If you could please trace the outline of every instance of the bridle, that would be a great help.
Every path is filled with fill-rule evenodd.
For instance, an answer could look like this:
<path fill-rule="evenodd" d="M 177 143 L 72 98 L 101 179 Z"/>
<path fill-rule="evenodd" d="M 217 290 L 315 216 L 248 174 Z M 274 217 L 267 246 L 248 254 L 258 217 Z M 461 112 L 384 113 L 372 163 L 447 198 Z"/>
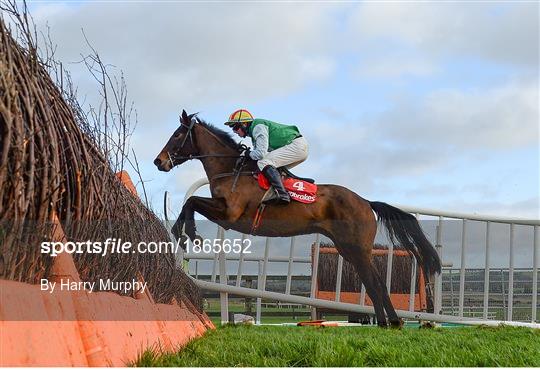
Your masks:
<path fill-rule="evenodd" d="M 244 175 L 253 175 L 253 173 L 249 171 L 241 171 L 246 166 L 246 162 L 248 158 L 244 155 L 211 154 L 182 156 L 178 156 L 174 152 L 172 156 L 171 153 L 167 151 L 168 159 L 172 167 L 174 167 L 174 160 L 180 161 L 181 160 L 188 160 L 206 158 L 212 157 L 217 158 L 237 158 L 233 171 L 216 175 L 210 179 L 210 182 L 217 179 L 227 177 L 234 176 L 234 180 L 232 185 L 231 192 L 234 192 L 239 176 Z M 186 125 L 181 120 L 181 126 L 187 127 L 187 132 L 176 152 L 181 150 L 186 143 L 188 136 L 193 147 L 194 145 L 193 136 L 192 132 L 195 124 L 200 120 L 196 117 L 191 119 L 190 124 Z M 203 125 L 202 126 L 206 131 L 206 132 L 222 143 L 223 143 L 222 139 L 217 136 L 209 130 Z M 241 143 L 238 147 L 242 151 L 246 151 L 247 146 Z"/>
<path fill-rule="evenodd" d="M 191 119 L 190 123 L 191 124 L 187 125 L 181 121 L 181 126 L 187 127 L 187 131 L 181 143 L 176 152 L 172 153 L 168 151 L 167 152 L 168 159 L 172 167 L 174 167 L 174 160 L 179 161 L 184 160 L 188 160 L 206 158 L 212 157 L 231 158 L 240 158 L 244 156 L 240 155 L 214 154 L 197 155 L 179 156 L 176 153 L 180 151 L 184 147 L 189 136 L 190 141 L 192 146 L 194 146 L 193 135 L 192 131 L 195 125 L 198 121 L 197 117 Z M 217 136 L 209 130 L 205 128 L 207 132 L 220 142 L 223 140 Z M 244 150 L 247 148 L 244 144 L 240 144 L 238 148 Z"/>

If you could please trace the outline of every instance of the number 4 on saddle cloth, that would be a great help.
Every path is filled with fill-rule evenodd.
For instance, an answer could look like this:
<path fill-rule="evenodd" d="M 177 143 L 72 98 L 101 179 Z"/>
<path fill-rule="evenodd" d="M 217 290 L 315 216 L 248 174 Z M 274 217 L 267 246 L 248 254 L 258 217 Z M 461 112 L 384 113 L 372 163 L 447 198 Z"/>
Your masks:
<path fill-rule="evenodd" d="M 290 177 L 285 176 L 283 180 L 284 187 L 288 192 L 291 198 L 296 201 L 303 203 L 312 203 L 316 201 L 317 185 L 311 182 L 306 181 L 302 179 Z M 259 185 L 262 189 L 266 190 L 270 188 L 270 183 L 262 173 L 258 173 L 257 179 Z"/>

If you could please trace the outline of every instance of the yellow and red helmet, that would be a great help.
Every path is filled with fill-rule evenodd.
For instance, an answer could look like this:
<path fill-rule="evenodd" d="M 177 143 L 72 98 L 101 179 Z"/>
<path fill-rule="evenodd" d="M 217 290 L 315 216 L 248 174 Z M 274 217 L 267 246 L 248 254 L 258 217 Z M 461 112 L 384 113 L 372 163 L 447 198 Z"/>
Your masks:
<path fill-rule="evenodd" d="M 240 123 L 248 123 L 252 122 L 254 118 L 253 117 L 250 112 L 245 109 L 239 109 L 234 112 L 229 116 L 229 120 L 224 125 L 233 126 Z"/>

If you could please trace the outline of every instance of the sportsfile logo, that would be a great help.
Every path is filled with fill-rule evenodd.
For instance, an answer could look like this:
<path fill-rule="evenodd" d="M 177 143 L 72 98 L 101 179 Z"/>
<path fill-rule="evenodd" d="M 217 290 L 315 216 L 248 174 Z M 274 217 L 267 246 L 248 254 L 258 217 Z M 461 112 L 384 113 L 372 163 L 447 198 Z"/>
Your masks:
<path fill-rule="evenodd" d="M 185 249 L 187 253 L 191 252 L 204 254 L 217 253 L 242 253 L 247 254 L 251 253 L 251 239 L 204 239 L 186 240 L 184 245 L 182 239 L 172 241 L 146 242 L 132 243 L 128 241 L 124 241 L 120 238 L 109 238 L 104 241 L 64 242 L 49 241 L 41 243 L 41 253 L 55 257 L 61 253 L 74 254 L 96 254 L 103 257 L 109 254 L 131 254 L 135 253 L 146 254 L 175 254 L 179 253 L 180 249 Z"/>
<path fill-rule="evenodd" d="M 141 254 L 172 253 L 177 254 L 181 247 L 180 240 L 174 241 L 144 242 L 144 241 L 134 244 L 128 241 L 124 241 L 120 238 L 109 238 L 104 241 L 89 241 L 80 242 L 76 241 L 60 242 L 52 241 L 42 242 L 40 248 L 41 254 L 47 254 L 54 257 L 61 253 L 76 254 L 95 254 L 103 256 L 110 254 L 118 254 L 141 253 Z"/>

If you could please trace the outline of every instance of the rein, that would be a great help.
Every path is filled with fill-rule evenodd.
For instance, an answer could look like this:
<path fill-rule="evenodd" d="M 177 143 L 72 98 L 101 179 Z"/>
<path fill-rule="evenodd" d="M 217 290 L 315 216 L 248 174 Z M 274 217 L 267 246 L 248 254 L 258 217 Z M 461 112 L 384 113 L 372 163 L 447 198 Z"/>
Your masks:
<path fill-rule="evenodd" d="M 182 159 L 188 160 L 204 158 L 212 157 L 233 158 L 240 158 L 244 156 L 240 155 L 229 155 L 213 154 L 209 154 L 207 155 L 199 155 L 179 156 L 174 156 L 175 161 L 176 160 L 184 160 Z M 173 159 L 170 154 L 168 151 L 169 160 L 173 165 Z"/>
<path fill-rule="evenodd" d="M 241 171 L 239 172 L 232 172 L 224 173 L 216 175 L 209 180 L 211 181 L 216 180 L 222 178 L 234 176 L 253 176 L 255 172 L 251 171 Z"/>

